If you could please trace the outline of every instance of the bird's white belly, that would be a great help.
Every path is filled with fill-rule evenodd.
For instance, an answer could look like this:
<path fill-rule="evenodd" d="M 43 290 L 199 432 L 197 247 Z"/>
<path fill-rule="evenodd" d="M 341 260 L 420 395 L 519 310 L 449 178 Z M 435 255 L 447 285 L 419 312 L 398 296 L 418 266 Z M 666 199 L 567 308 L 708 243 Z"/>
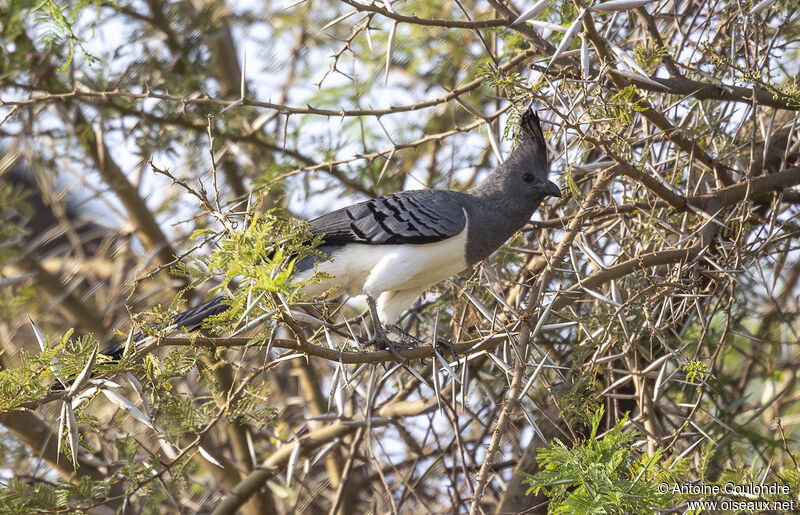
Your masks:
<path fill-rule="evenodd" d="M 458 235 L 439 242 L 419 245 L 399 244 L 372 245 L 351 243 L 347 244 L 330 256 L 331 260 L 318 263 L 317 270 L 333 276 L 303 290 L 312 297 L 333 289 L 334 294 L 344 292 L 351 296 L 365 293 L 377 298 L 379 311 L 384 322 L 394 323 L 401 313 L 424 291 L 439 282 L 466 269 L 466 245 L 467 225 Z M 311 274 L 311 270 L 298 275 L 298 279 L 307 279 Z"/>

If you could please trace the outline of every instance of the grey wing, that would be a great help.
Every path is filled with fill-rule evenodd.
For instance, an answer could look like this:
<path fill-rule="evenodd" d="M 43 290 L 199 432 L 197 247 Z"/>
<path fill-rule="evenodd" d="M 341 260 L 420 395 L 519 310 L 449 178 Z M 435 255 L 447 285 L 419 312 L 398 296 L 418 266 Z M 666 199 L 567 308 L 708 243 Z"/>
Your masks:
<path fill-rule="evenodd" d="M 463 194 L 456 192 L 437 190 L 415 190 L 380 197 L 329 213 L 311 221 L 309 230 L 314 234 L 321 234 L 326 244 L 360 243 L 375 244 L 421 244 L 437 242 L 455 236 L 463 230 L 467 222 L 463 207 L 464 203 Z"/>

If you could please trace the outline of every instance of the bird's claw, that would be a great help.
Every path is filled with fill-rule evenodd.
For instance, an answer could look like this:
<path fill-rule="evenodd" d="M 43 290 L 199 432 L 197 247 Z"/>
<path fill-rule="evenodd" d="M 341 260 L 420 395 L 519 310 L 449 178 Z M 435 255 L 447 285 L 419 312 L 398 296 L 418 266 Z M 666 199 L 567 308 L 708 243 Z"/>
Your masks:
<path fill-rule="evenodd" d="M 367 342 L 367 345 L 373 345 L 380 349 L 388 350 L 393 356 L 406 366 L 410 366 L 409 360 L 401 354 L 401 351 L 407 350 L 411 347 L 400 342 L 397 342 L 387 337 L 382 331 Z"/>
<path fill-rule="evenodd" d="M 445 350 L 449 351 L 455 361 L 459 361 L 459 357 L 456 351 L 455 345 L 451 342 L 443 338 L 438 338 L 438 336 L 435 340 L 435 346 L 442 350 L 443 355 Z"/>
<path fill-rule="evenodd" d="M 408 349 L 419 346 L 423 344 L 423 341 L 407 332 L 398 326 L 393 324 L 394 325 L 388 325 L 387 329 L 394 334 L 400 337 L 400 343 L 406 346 L 407 350 Z"/>
<path fill-rule="evenodd" d="M 400 342 L 392 342 L 396 349 L 406 350 L 426 344 L 423 340 L 409 333 L 398 326 L 393 324 L 385 327 L 385 329 L 400 338 Z M 439 348 L 444 356 L 446 350 L 450 353 L 457 362 L 459 358 L 453 343 L 445 339 L 436 337 L 434 343 L 435 347 Z"/>

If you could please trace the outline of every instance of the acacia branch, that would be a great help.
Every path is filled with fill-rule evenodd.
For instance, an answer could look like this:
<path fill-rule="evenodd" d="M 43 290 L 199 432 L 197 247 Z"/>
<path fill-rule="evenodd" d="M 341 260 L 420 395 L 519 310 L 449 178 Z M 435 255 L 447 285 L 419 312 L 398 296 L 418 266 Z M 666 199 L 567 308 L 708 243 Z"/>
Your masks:
<path fill-rule="evenodd" d="M 429 19 L 419 18 L 415 16 L 406 16 L 388 10 L 375 4 L 362 4 L 353 0 L 340 0 L 362 12 L 373 12 L 396 21 L 406 23 L 423 26 L 450 28 L 475 29 L 498 27 L 508 26 L 508 22 L 504 19 L 500 19 L 469 21 L 437 19 Z"/>

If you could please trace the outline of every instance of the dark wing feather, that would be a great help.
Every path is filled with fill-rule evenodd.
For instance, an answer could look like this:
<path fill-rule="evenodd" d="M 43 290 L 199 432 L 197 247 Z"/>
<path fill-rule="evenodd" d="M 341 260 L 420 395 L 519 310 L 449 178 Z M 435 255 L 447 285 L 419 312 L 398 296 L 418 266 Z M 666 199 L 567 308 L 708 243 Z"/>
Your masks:
<path fill-rule="evenodd" d="M 329 244 L 359 243 L 374 244 L 421 244 L 437 242 L 454 236 L 461 232 L 466 225 L 466 218 L 463 210 L 464 202 L 464 194 L 450 191 L 432 190 L 413 190 L 376 198 L 337 210 L 310 221 L 310 232 L 323 235 L 324 243 Z"/>

